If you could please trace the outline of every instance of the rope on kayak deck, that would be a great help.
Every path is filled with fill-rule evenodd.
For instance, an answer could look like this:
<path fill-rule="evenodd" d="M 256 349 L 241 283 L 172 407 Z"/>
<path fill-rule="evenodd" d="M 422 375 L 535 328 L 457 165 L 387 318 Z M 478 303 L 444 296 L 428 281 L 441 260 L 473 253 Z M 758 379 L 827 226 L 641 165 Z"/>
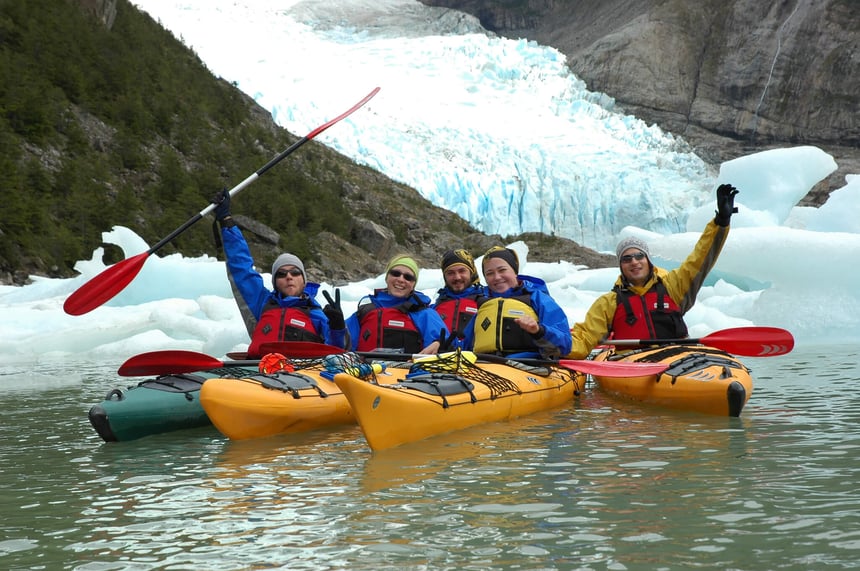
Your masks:
<path fill-rule="evenodd" d="M 483 369 L 465 357 L 457 350 L 433 360 L 428 360 L 413 364 L 410 370 L 410 375 L 424 373 L 455 374 L 469 381 L 480 383 L 490 388 L 491 400 L 507 392 L 523 393 L 517 384 L 506 378 Z"/>
<path fill-rule="evenodd" d="M 328 355 L 323 358 L 323 364 L 327 372 L 334 374 L 342 372 L 349 374 L 357 378 L 372 379 L 373 383 L 377 383 L 376 374 L 385 370 L 385 365 L 381 363 L 369 363 L 361 356 L 354 352 L 347 352 L 345 353 Z"/>
<path fill-rule="evenodd" d="M 632 352 L 623 353 L 609 358 L 610 361 L 619 360 L 641 352 L 642 354 L 636 356 L 636 362 L 662 362 L 669 358 L 680 356 L 680 358 L 672 361 L 667 369 L 662 374 L 671 378 L 673 385 L 679 376 L 688 375 L 693 372 L 705 369 L 711 366 L 723 366 L 722 378 L 732 377 L 731 369 L 749 370 L 746 366 L 730 357 L 722 350 L 701 346 L 674 346 L 650 353 L 651 349 L 642 349 Z"/>

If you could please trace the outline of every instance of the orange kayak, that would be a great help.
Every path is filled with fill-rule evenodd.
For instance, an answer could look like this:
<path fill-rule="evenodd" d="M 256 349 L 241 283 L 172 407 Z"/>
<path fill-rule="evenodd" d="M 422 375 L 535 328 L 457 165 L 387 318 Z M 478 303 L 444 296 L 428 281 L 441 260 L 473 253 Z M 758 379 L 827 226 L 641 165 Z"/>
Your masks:
<path fill-rule="evenodd" d="M 715 415 L 738 417 L 752 394 L 753 384 L 749 369 L 735 357 L 721 350 L 703 345 L 666 345 L 619 353 L 611 348 L 596 354 L 595 361 L 639 363 L 663 363 L 669 366 L 663 373 L 630 377 L 616 377 L 604 375 L 591 375 L 600 390 L 616 396 L 658 406 Z"/>
<path fill-rule="evenodd" d="M 355 423 L 348 401 L 336 384 L 324 376 L 322 367 L 267 375 L 253 374 L 243 378 L 217 378 L 207 380 L 200 389 L 200 402 L 213 425 L 224 435 L 234 440 L 268 437 L 279 434 L 307 431 L 332 426 Z"/>

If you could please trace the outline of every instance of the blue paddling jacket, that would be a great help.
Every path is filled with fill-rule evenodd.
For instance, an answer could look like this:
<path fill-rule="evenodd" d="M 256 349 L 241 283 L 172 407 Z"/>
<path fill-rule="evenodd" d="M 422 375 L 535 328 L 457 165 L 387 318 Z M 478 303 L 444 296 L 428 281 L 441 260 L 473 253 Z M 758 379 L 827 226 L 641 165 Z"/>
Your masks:
<path fill-rule="evenodd" d="M 304 290 L 301 296 L 285 296 L 279 292 L 267 288 L 261 275 L 253 267 L 253 260 L 247 243 L 238 227 L 233 226 L 221 229 L 221 233 L 227 266 L 242 297 L 258 323 L 264 311 L 292 308 L 300 309 L 307 314 L 320 341 L 338 347 L 344 347 L 346 330 L 331 330 L 327 318 L 316 298 L 320 284 L 306 281 Z M 254 333 L 254 338 L 261 334 L 258 328 Z M 252 345 L 258 345 L 252 338 Z"/>
<path fill-rule="evenodd" d="M 498 294 L 486 288 L 486 297 L 479 299 L 478 315 L 466 327 L 464 338 L 459 346 L 474 351 L 476 344 L 476 326 L 481 337 L 479 345 L 483 346 L 487 344 L 488 336 L 492 335 L 495 346 L 495 352 L 512 358 L 534 358 L 555 359 L 570 352 L 571 339 L 569 322 L 565 313 L 555 300 L 550 296 L 545 282 L 539 278 L 519 274 L 519 285 Z M 517 324 L 504 322 L 510 318 L 494 319 L 495 314 L 501 315 L 502 310 L 506 305 L 530 309 L 541 328 L 539 334 L 531 335 L 520 329 Z M 511 339 L 527 339 L 519 346 L 499 346 L 504 340 Z M 491 304 L 499 308 L 486 313 Z"/>

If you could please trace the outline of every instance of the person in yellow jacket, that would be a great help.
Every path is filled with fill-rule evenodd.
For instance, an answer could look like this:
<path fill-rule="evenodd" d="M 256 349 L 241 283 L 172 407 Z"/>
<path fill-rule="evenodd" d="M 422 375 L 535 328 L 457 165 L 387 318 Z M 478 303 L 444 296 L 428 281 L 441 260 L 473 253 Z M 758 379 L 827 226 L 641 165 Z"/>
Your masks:
<path fill-rule="evenodd" d="M 698 293 L 707 275 L 715 264 L 728 236 L 731 214 L 738 211 L 734 206 L 734 197 L 739 191 L 729 183 L 717 187 L 717 207 L 715 219 L 709 222 L 691 253 L 679 267 L 670 271 L 652 265 L 648 244 L 635 237 L 622 238 L 616 249 L 620 273 L 611 292 L 601 295 L 590 307 L 583 322 L 576 323 L 571 330 L 572 348 L 568 358 L 581 359 L 587 357 L 596 346 L 608 339 L 669 339 L 684 338 L 689 336 L 683 316 L 694 304 Z"/>

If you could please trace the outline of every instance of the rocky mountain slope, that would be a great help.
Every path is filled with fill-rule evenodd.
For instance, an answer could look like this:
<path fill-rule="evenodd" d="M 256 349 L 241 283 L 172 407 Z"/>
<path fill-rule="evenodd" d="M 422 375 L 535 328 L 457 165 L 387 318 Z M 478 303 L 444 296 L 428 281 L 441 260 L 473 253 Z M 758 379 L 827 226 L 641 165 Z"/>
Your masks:
<path fill-rule="evenodd" d="M 624 110 L 686 139 L 704 159 L 714 164 L 742 155 L 775 147 L 813 144 L 832 154 L 841 168 L 806 196 L 804 204 L 821 204 L 831 190 L 844 186 L 844 174 L 860 173 L 860 84 L 860 2 L 847 0 L 419 0 L 426 5 L 456 9 L 476 16 L 484 27 L 504 37 L 531 39 L 559 50 L 567 56 L 570 68 L 594 90 L 612 95 Z"/>

